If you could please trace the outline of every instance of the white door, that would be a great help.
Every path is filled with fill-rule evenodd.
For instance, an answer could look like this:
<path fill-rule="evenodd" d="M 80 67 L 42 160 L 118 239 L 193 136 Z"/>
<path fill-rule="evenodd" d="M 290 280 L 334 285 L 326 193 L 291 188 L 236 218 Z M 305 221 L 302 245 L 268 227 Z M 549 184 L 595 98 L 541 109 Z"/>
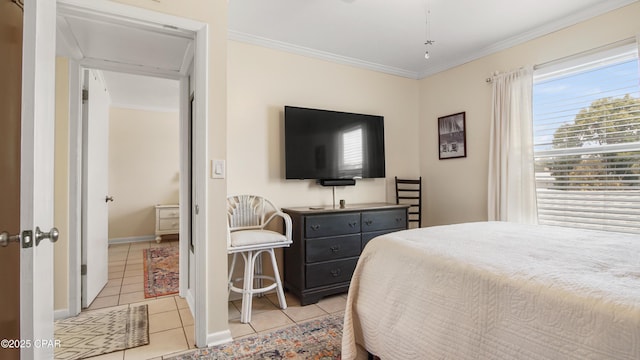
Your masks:
<path fill-rule="evenodd" d="M 82 204 L 83 208 L 82 229 L 82 262 L 83 266 L 82 285 L 82 307 L 86 308 L 90 305 L 108 281 L 108 156 L 109 108 L 110 98 L 103 83 L 96 70 L 84 70 L 84 88 L 89 96 L 83 95 L 83 113 L 82 117 L 83 141 L 83 173 Z"/>
<path fill-rule="evenodd" d="M 22 231 L 32 231 L 38 227 L 47 233 L 53 226 L 53 205 L 54 123 L 56 4 L 55 0 L 26 0 L 24 6 L 23 39 L 21 153 L 20 226 Z M 20 336 L 24 344 L 21 350 L 21 359 L 53 359 L 54 344 L 53 329 L 53 245 L 49 239 L 45 239 L 37 244 L 32 237 L 32 247 L 22 247 L 20 253 Z"/>

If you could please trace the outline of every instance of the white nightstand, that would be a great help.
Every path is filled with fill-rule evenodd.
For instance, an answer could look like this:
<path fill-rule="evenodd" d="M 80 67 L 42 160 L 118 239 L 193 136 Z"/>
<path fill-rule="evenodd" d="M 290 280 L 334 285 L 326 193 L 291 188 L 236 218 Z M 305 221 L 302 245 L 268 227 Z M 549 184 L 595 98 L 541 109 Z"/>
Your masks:
<path fill-rule="evenodd" d="M 179 225 L 180 221 L 179 216 L 180 212 L 179 209 L 179 205 L 156 205 L 155 208 L 156 212 L 155 233 L 156 237 L 155 239 L 158 244 L 161 240 L 161 235 L 175 234 L 179 234 Z"/>

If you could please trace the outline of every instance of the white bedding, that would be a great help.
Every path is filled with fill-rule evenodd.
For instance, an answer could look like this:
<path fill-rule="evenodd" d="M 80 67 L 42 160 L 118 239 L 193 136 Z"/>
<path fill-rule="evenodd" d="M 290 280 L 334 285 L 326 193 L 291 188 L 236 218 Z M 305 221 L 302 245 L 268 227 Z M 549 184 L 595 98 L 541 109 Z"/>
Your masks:
<path fill-rule="evenodd" d="M 384 360 L 395 359 L 640 359 L 640 236 L 496 222 L 484 222 L 432 227 L 391 233 L 372 240 L 364 249 L 352 278 L 346 307 L 342 346 L 342 359 L 367 358 L 363 348 Z"/>

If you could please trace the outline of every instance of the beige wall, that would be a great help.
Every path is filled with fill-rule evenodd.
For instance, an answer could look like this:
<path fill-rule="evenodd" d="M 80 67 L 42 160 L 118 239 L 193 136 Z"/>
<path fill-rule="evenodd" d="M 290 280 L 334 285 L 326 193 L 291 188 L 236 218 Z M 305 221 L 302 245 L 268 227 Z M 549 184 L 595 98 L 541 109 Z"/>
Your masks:
<path fill-rule="evenodd" d="M 398 77 L 269 49 L 234 41 L 228 41 L 228 94 L 227 173 L 229 194 L 251 193 L 265 196 L 281 207 L 318 205 L 331 206 L 333 202 L 332 188 L 319 186 L 311 180 L 284 180 L 284 145 L 283 112 L 285 105 L 380 115 L 385 117 L 386 167 L 387 179 L 362 179 L 354 186 L 336 188 L 336 200 L 345 199 L 347 203 L 358 203 L 395 201 L 393 176 L 419 177 L 418 128 L 418 81 Z M 277 250 L 278 263 L 282 274 L 282 250 Z M 237 277 L 241 274 L 241 266 L 236 266 Z M 231 299 L 238 298 L 238 294 L 232 292 Z M 265 273 L 272 272 L 267 264 Z"/>
<path fill-rule="evenodd" d="M 114 197 L 114 202 L 109 203 L 109 239 L 152 236 L 155 228 L 155 204 L 177 204 L 179 200 L 179 116 L 177 112 L 165 112 L 138 110 L 111 107 L 109 121 L 109 195 Z"/>
<path fill-rule="evenodd" d="M 421 173 L 425 182 L 425 217 L 427 225 L 446 224 L 487 219 L 487 176 L 492 87 L 484 81 L 495 71 L 507 71 L 525 65 L 540 64 L 631 37 L 640 32 L 640 2 L 495 54 L 424 79 L 420 81 L 420 133 Z M 467 158 L 438 160 L 437 117 L 466 111 L 467 141 Z"/>
<path fill-rule="evenodd" d="M 419 176 L 418 117 L 418 82 L 413 80 L 278 51 L 234 41 L 229 41 L 228 66 L 228 159 L 227 163 L 228 189 L 230 194 L 251 193 L 266 196 L 280 206 L 333 205 L 332 188 L 317 185 L 311 180 L 284 180 L 284 149 L 283 108 L 287 105 L 378 115 L 385 117 L 386 166 L 387 179 L 370 179 L 358 180 L 357 185 L 348 187 L 336 187 L 336 198 L 352 203 L 395 201 L 393 186 L 393 176 Z"/>
<path fill-rule="evenodd" d="M 208 107 L 208 140 L 207 159 L 226 159 L 227 131 L 227 14 L 228 3 L 226 0 L 194 0 L 172 1 L 120 0 L 124 4 L 195 20 L 208 24 L 208 41 L 209 60 L 208 69 L 209 95 L 207 99 Z M 225 201 L 227 192 L 226 187 L 227 179 L 209 179 L 205 189 L 208 202 L 200 206 L 206 213 L 207 235 L 205 240 L 207 244 L 207 262 L 204 282 L 207 287 L 204 291 L 207 301 L 208 333 L 213 334 L 228 329 L 227 316 L 227 274 Z"/>
<path fill-rule="evenodd" d="M 68 229 L 69 220 L 68 216 L 69 196 L 68 179 L 69 159 L 69 63 L 67 58 L 56 58 L 55 134 L 54 167 L 54 223 L 60 233 L 59 238 L 54 247 L 54 309 L 66 309 L 68 305 L 68 290 L 69 236 Z"/>

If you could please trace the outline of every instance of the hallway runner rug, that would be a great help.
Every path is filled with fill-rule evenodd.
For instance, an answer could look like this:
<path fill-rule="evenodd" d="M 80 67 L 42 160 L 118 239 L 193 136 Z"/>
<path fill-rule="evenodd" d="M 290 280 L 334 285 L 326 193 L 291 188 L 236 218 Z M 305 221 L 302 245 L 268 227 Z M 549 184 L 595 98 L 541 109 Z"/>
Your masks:
<path fill-rule="evenodd" d="M 340 359 L 343 322 L 343 314 L 333 314 L 307 322 L 295 325 L 269 333 L 242 338 L 229 343 L 196 350 L 167 358 L 173 360 L 217 360 L 240 359 L 280 359 L 301 360 L 306 359 L 325 360 Z"/>
<path fill-rule="evenodd" d="M 130 306 L 126 305 L 121 307 L 86 311 L 75 317 L 54 321 L 54 338 L 60 341 L 60 347 L 55 348 L 54 359 L 59 360 L 76 360 L 149 344 L 148 309 L 147 305 Z"/>
<path fill-rule="evenodd" d="M 179 289 L 179 251 L 178 247 L 157 247 L 148 249 L 144 249 L 143 253 L 144 269 L 144 294 L 145 298 L 151 298 L 178 293 Z"/>

